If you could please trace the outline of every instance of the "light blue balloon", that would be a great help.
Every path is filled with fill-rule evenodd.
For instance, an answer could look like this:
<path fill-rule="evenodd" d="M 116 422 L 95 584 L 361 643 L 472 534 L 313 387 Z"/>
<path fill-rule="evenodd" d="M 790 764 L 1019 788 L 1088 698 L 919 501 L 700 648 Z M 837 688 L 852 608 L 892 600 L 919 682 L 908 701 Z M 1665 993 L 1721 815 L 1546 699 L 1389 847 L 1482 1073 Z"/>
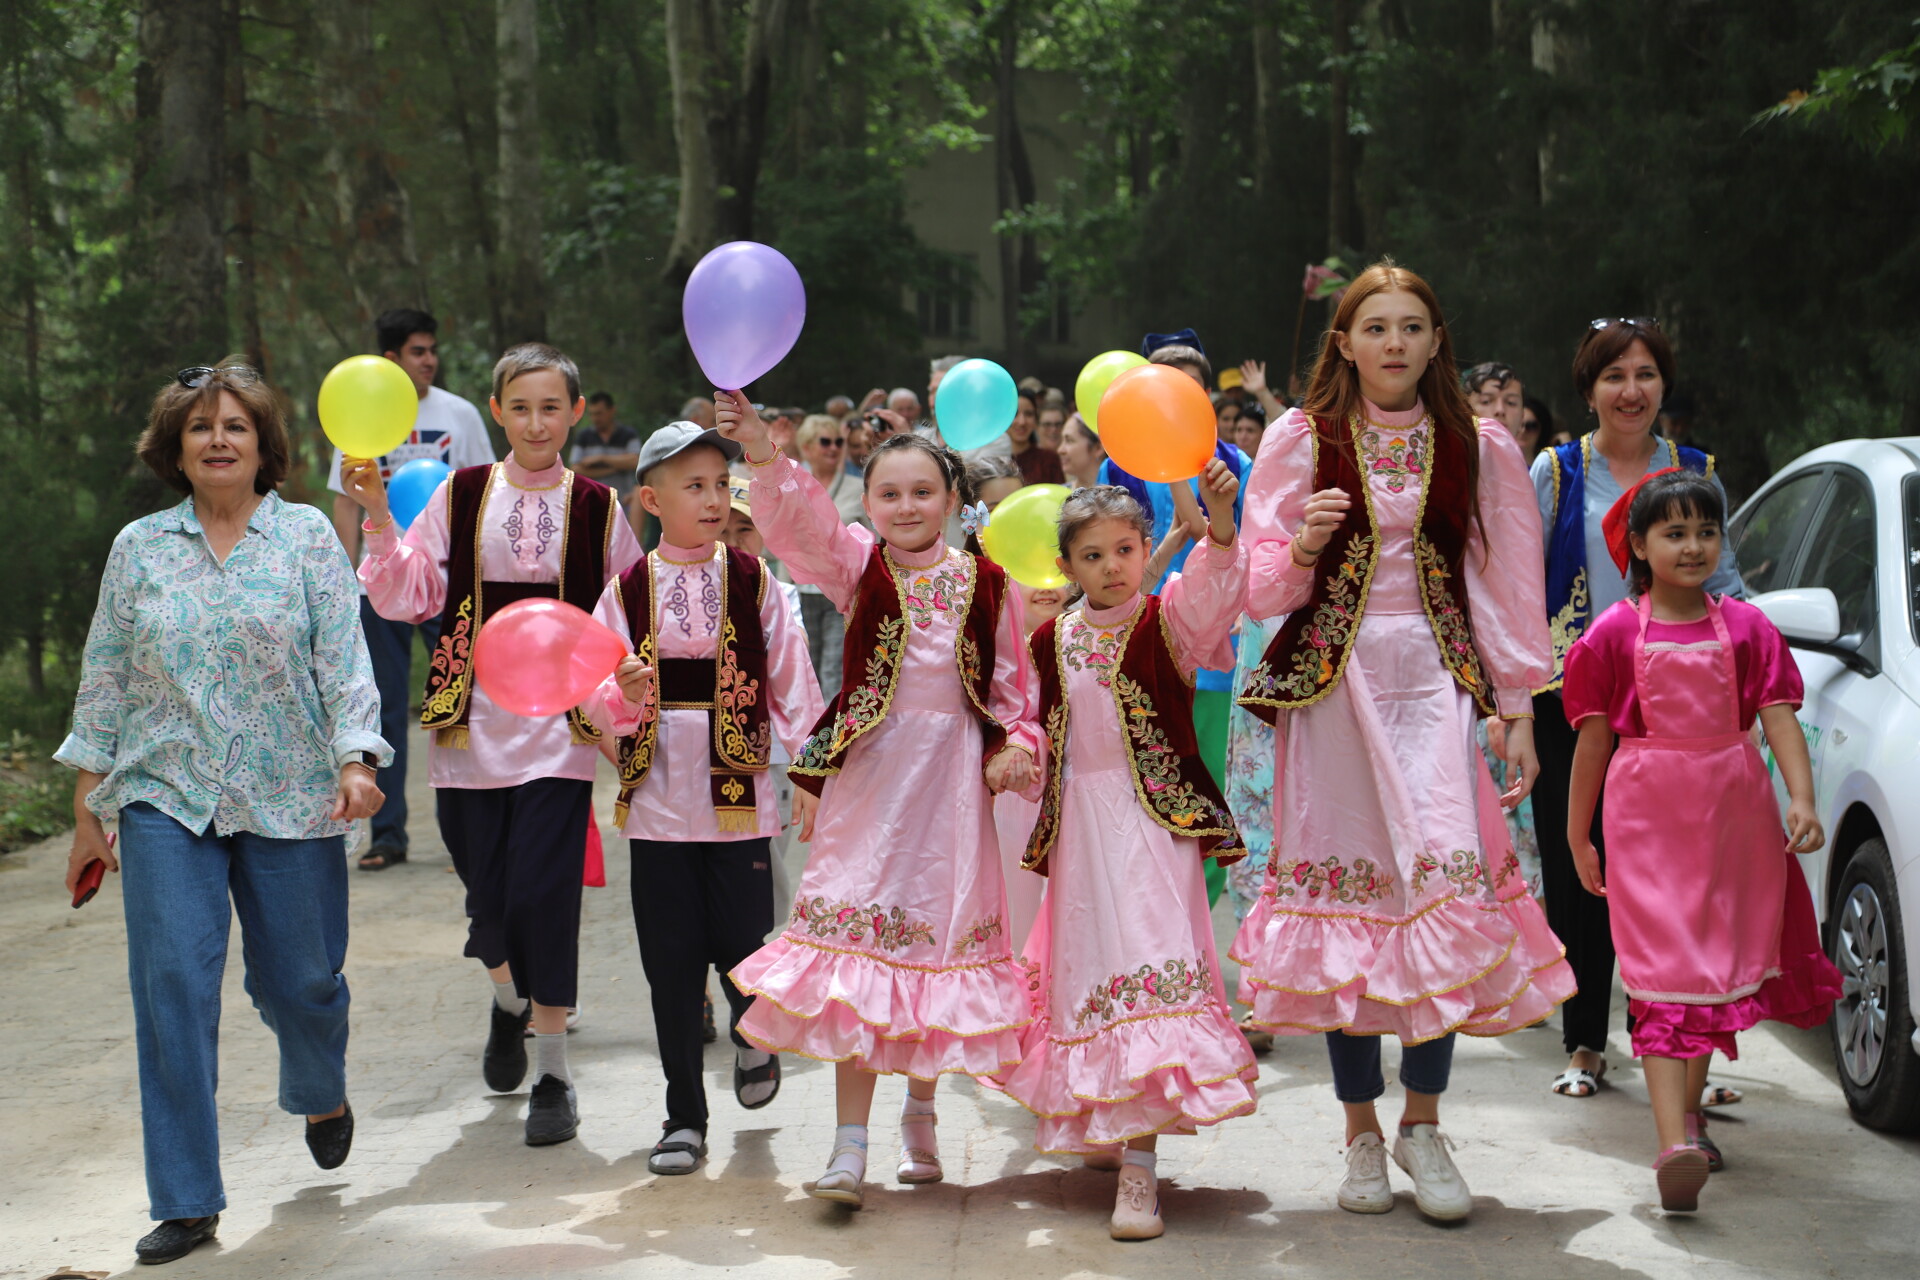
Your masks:
<path fill-rule="evenodd" d="M 422 458 L 406 463 L 394 472 L 387 486 L 388 502 L 392 517 L 401 530 L 406 530 L 425 508 L 433 494 L 450 473 L 448 465 L 438 460 Z"/>
<path fill-rule="evenodd" d="M 935 410 L 939 431 L 949 446 L 957 450 L 975 449 L 989 443 L 1007 430 L 1017 413 L 1018 395 L 1015 381 L 1007 370 L 992 361 L 973 357 L 951 368 L 940 381 L 935 398 Z"/>

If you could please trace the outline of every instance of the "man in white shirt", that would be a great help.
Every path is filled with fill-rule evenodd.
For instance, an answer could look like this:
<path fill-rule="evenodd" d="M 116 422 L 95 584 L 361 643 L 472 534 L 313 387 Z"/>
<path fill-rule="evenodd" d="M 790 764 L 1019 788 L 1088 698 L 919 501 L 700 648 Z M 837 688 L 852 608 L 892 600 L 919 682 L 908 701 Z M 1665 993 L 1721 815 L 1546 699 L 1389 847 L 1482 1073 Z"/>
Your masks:
<path fill-rule="evenodd" d="M 390 482 L 393 470 L 421 458 L 439 460 L 452 469 L 493 463 L 496 458 L 481 417 L 472 403 L 432 384 L 438 372 L 437 321 L 424 311 L 394 308 L 377 317 L 376 330 L 380 352 L 406 370 L 420 399 L 415 425 L 407 440 L 378 460 L 382 482 Z M 406 860 L 408 845 L 405 790 L 414 626 L 381 618 L 371 607 L 362 590 L 360 614 L 382 704 L 382 734 L 394 748 L 391 765 L 377 772 L 377 781 L 387 800 L 372 821 L 372 845 L 359 861 L 361 870 L 377 871 Z M 356 565 L 361 555 L 361 509 L 344 491 L 340 477 L 342 454 L 334 449 L 327 487 L 334 492 L 332 523 Z M 438 640 L 438 620 L 419 625 L 429 653 Z"/>

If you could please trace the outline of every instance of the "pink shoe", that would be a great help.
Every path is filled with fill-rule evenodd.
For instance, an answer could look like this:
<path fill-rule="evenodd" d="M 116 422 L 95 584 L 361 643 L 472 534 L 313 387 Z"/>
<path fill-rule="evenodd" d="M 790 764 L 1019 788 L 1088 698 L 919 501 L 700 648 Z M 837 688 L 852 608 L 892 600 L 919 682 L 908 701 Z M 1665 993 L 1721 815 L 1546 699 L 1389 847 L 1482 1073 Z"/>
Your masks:
<path fill-rule="evenodd" d="M 1706 1117 L 1700 1112 L 1690 1112 L 1685 1115 L 1687 1143 L 1696 1147 L 1706 1154 L 1710 1173 L 1720 1173 L 1725 1168 L 1725 1159 L 1717 1144 L 1708 1134 Z"/>
<path fill-rule="evenodd" d="M 1664 1149 L 1653 1163 L 1662 1208 L 1669 1212 L 1695 1212 L 1698 1208 L 1699 1193 L 1709 1179 L 1709 1164 L 1707 1154 L 1697 1147 L 1683 1143 Z"/>

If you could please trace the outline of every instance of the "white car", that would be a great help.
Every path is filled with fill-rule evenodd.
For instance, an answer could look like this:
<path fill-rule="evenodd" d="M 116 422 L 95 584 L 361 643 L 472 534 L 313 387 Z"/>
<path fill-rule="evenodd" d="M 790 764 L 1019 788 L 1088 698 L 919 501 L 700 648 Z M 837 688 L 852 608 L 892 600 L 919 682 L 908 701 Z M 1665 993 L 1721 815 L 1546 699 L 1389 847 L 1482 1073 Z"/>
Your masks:
<path fill-rule="evenodd" d="M 1846 982 L 1831 1025 L 1835 1061 L 1851 1109 L 1866 1126 L 1894 1132 L 1920 1132 L 1920 991 L 1911 980 L 1913 960 L 1920 957 L 1920 438 L 1839 441 L 1807 453 L 1778 472 L 1730 521 L 1729 534 L 1750 598 L 1787 637 L 1804 681 L 1806 697 L 1799 716 L 1811 749 L 1817 808 L 1829 840 L 1825 849 L 1801 858 L 1829 952 Z"/>

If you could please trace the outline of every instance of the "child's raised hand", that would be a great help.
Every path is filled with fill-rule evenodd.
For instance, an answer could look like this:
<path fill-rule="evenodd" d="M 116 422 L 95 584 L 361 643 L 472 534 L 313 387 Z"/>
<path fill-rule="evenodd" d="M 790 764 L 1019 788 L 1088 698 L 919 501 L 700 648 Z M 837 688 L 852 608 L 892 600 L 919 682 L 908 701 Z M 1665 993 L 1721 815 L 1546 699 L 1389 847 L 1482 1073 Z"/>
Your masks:
<path fill-rule="evenodd" d="M 1006 791 L 1021 793 L 1031 787 L 1035 777 L 1033 758 L 1025 749 L 1010 745 L 1001 750 L 985 767 L 984 778 L 990 790 L 996 794 Z"/>
<path fill-rule="evenodd" d="M 366 510 L 370 524 L 377 527 L 388 519 L 390 514 L 384 483 L 381 477 L 377 460 L 342 456 L 340 472 L 342 487 L 346 494 Z"/>
<path fill-rule="evenodd" d="M 614 673 L 622 693 L 627 700 L 644 708 L 651 703 L 656 676 L 656 668 L 645 663 L 636 655 L 631 654 L 621 660 Z"/>
<path fill-rule="evenodd" d="M 810 842 L 813 836 L 815 820 L 819 804 L 819 798 L 803 788 L 795 787 L 792 802 L 790 827 L 798 827 L 798 840 L 803 843 Z"/>
<path fill-rule="evenodd" d="M 1234 503 L 1241 484 L 1231 468 L 1220 458 L 1215 458 L 1203 469 L 1199 477 L 1202 500 L 1206 508 L 1210 531 L 1214 541 L 1223 545 L 1231 545 L 1234 535 Z"/>
<path fill-rule="evenodd" d="M 715 390 L 714 397 L 716 416 L 716 429 L 724 436 L 740 444 L 749 461 L 763 463 L 770 460 L 773 454 L 768 428 L 742 391 Z"/>
<path fill-rule="evenodd" d="M 1822 848 L 1825 842 L 1824 830 L 1815 813 L 1812 803 L 1796 800 L 1789 803 L 1786 815 L 1786 824 L 1788 836 L 1787 850 L 1791 853 L 1810 853 Z"/>
<path fill-rule="evenodd" d="M 1571 850 L 1575 869 L 1582 885 L 1588 892 L 1606 898 L 1607 892 L 1604 886 L 1599 856 L 1590 840 L 1580 840 Z"/>

